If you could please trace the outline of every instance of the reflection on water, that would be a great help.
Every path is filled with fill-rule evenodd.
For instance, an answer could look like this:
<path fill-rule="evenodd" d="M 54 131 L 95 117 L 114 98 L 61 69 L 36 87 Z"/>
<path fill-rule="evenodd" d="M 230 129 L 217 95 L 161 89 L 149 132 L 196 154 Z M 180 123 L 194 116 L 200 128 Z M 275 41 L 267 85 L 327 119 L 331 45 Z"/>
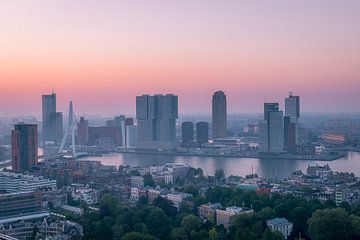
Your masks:
<path fill-rule="evenodd" d="M 113 165 L 117 166 L 121 165 L 140 166 L 147 166 L 160 165 L 168 162 L 187 163 L 196 168 L 203 168 L 204 174 L 213 175 L 216 169 L 223 169 L 226 175 L 235 175 L 244 176 L 252 173 L 256 173 L 261 177 L 271 179 L 281 179 L 288 176 L 293 170 L 301 170 L 305 172 L 308 165 L 318 164 L 323 165 L 328 163 L 333 171 L 352 172 L 359 176 L 360 176 L 360 153 L 354 152 L 349 152 L 347 156 L 335 161 L 326 162 L 322 161 L 295 160 L 277 159 L 266 159 L 244 158 L 201 157 L 185 156 L 159 155 L 135 154 L 111 154 L 100 157 L 88 157 L 92 160 L 99 160 L 105 165 Z"/>

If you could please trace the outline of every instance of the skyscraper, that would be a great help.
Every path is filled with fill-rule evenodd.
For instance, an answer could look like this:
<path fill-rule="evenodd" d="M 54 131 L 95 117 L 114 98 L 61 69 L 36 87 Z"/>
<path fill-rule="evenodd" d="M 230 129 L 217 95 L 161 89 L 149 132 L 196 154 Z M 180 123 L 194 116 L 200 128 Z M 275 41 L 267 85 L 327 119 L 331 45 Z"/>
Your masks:
<path fill-rule="evenodd" d="M 296 146 L 299 142 L 299 133 L 298 135 L 299 129 L 300 107 L 300 98 L 299 96 L 295 96 L 290 92 L 289 96 L 285 99 L 285 110 L 284 127 L 285 147 L 287 151 L 293 152 L 296 150 Z"/>
<path fill-rule="evenodd" d="M 57 94 L 53 93 L 49 95 L 42 95 L 42 128 L 43 144 L 47 141 L 53 141 L 56 143 L 60 143 L 62 139 L 63 133 L 63 116 L 61 112 L 56 112 L 56 95 Z"/>
<path fill-rule="evenodd" d="M 284 125 L 283 112 L 279 110 L 279 103 L 264 103 L 264 119 L 259 122 L 259 136 L 260 144 L 259 148 L 260 152 L 284 152 Z"/>
<path fill-rule="evenodd" d="M 198 122 L 196 125 L 196 136 L 197 144 L 200 145 L 201 145 L 208 142 L 209 138 L 209 124 L 206 122 Z"/>
<path fill-rule="evenodd" d="M 183 122 L 181 126 L 182 136 L 182 144 L 186 145 L 192 143 L 194 140 L 194 124 L 191 122 Z"/>
<path fill-rule="evenodd" d="M 32 166 L 36 165 L 38 160 L 38 133 L 36 124 L 25 124 L 21 123 L 14 126 L 14 130 L 12 130 L 12 169 L 15 171 L 27 171 L 32 169 Z"/>
<path fill-rule="evenodd" d="M 120 129 L 121 135 L 121 146 L 125 147 L 126 143 L 125 144 L 126 138 L 126 130 L 125 121 L 126 119 L 124 115 L 120 115 L 120 116 L 115 117 L 115 123 L 114 121 L 115 127 L 116 127 Z"/>
<path fill-rule="evenodd" d="M 300 118 L 300 98 L 299 96 L 295 96 L 290 92 L 289 96 L 286 98 L 285 99 L 285 116 L 287 116 L 291 118 L 296 118 L 296 119 Z"/>
<path fill-rule="evenodd" d="M 212 137 L 213 139 L 222 138 L 226 138 L 227 136 L 227 107 L 226 96 L 223 91 L 218 91 L 213 94 L 212 99 Z"/>
<path fill-rule="evenodd" d="M 89 123 L 87 119 L 86 121 L 84 117 L 80 117 L 80 120 L 77 127 L 77 144 L 81 145 L 85 145 L 88 143 L 89 139 Z"/>
<path fill-rule="evenodd" d="M 178 117 L 178 96 L 171 94 L 162 95 L 158 94 L 153 96 L 148 95 L 136 96 L 136 116 L 138 124 L 138 135 L 137 148 L 172 148 L 177 146 L 176 135 L 176 120 Z"/>

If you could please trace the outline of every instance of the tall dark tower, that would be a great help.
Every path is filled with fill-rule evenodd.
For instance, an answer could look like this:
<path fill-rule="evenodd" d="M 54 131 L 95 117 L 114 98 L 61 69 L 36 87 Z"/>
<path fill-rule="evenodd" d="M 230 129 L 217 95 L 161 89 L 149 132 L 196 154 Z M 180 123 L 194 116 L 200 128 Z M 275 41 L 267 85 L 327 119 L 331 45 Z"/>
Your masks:
<path fill-rule="evenodd" d="M 213 139 L 222 138 L 226 138 L 227 136 L 227 105 L 226 96 L 223 91 L 218 91 L 213 94 L 212 101 L 212 137 Z"/>
<path fill-rule="evenodd" d="M 38 133 L 36 124 L 25 124 L 17 124 L 12 131 L 12 169 L 15 171 L 27 171 L 31 170 L 32 166 L 36 165 L 38 160 Z"/>
<path fill-rule="evenodd" d="M 47 141 L 52 141 L 56 143 L 60 143 L 62 139 L 63 135 L 63 116 L 61 112 L 57 112 L 56 109 L 56 94 L 53 92 L 52 94 L 46 95 L 42 95 L 42 139 L 43 139 L 42 143 L 45 143 Z"/>

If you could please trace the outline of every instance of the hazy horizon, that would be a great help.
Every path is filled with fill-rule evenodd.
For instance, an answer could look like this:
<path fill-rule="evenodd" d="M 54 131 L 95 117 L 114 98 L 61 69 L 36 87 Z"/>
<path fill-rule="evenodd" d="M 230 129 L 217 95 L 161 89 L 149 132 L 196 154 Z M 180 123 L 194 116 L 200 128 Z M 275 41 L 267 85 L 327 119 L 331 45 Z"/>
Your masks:
<path fill-rule="evenodd" d="M 147 93 L 173 93 L 179 95 L 179 113 L 211 113 L 211 95 L 218 90 L 223 90 L 227 96 L 228 111 L 232 113 L 262 112 L 264 101 L 283 103 L 290 90 L 301 97 L 301 111 L 306 112 L 359 112 L 360 93 L 360 27 L 360 2 L 355 0 L 341 1 L 273 1 L 269 2 L 239 1 L 111 1 L 73 1 L 67 0 L 55 2 L 28 0 L 30 1 L 1 1 L 0 6 L 0 87 L 0 115 L 37 115 L 41 113 L 41 94 L 49 94 L 53 90 L 57 93 L 58 110 L 67 113 L 69 99 L 74 100 L 74 109 L 77 114 L 104 115 L 120 113 L 135 114 L 135 96 Z"/>

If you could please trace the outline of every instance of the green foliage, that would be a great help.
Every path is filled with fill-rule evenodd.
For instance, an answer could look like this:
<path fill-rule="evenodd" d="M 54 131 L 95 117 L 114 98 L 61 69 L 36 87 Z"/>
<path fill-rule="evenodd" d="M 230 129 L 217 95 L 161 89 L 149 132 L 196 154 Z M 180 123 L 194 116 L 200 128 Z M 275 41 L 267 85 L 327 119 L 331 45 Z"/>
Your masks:
<path fill-rule="evenodd" d="M 225 174 L 223 169 L 222 169 L 217 169 L 215 172 L 215 176 L 214 176 L 217 183 L 219 183 L 223 178 L 224 180 Z"/>
<path fill-rule="evenodd" d="M 164 239 L 169 233 L 171 231 L 170 226 L 170 222 L 168 218 L 163 210 L 158 208 L 153 208 L 150 213 L 145 219 L 144 223 L 148 226 L 149 232 L 149 233 L 162 239 Z"/>
<path fill-rule="evenodd" d="M 293 223 L 293 232 L 289 239 L 295 239 L 299 234 L 306 239 L 322 240 L 327 239 L 360 239 L 360 204 L 351 205 L 344 203 L 337 209 L 333 200 L 322 203 L 316 199 L 307 200 L 289 195 L 270 194 L 272 196 L 258 195 L 253 191 L 244 191 L 234 188 L 216 186 L 207 190 L 205 194 L 196 196 L 192 208 L 181 203 L 179 211 L 166 199 L 159 197 L 150 205 L 145 199 L 140 199 L 136 207 L 124 207 L 119 203 L 118 198 L 107 193 L 103 195 L 99 202 L 100 212 L 85 211 L 83 218 L 75 219 L 84 226 L 84 240 L 97 239 L 109 240 L 124 239 L 170 239 L 177 240 L 210 239 L 214 240 L 243 239 L 259 239 L 274 240 L 283 239 L 280 233 L 270 231 L 266 226 L 266 220 L 278 217 L 284 217 Z M 252 207 L 255 212 L 250 214 L 242 214 L 231 217 L 228 231 L 222 226 L 217 226 L 211 221 L 202 222 L 195 214 L 199 205 L 208 202 L 212 203 L 219 202 L 225 207 L 231 206 Z M 182 186 L 182 190 L 197 191 L 191 184 L 189 187 Z M 201 174 L 198 170 L 192 169 L 192 177 Z"/>
<path fill-rule="evenodd" d="M 271 230 L 267 228 L 264 232 L 262 238 L 263 236 L 263 240 L 283 240 L 284 238 L 282 234 L 280 232 L 276 231 L 272 232 Z"/>
<path fill-rule="evenodd" d="M 181 227 L 184 228 L 187 233 L 190 234 L 191 231 L 199 228 L 201 223 L 201 220 L 196 216 L 191 214 L 184 216 L 181 222 Z"/>
<path fill-rule="evenodd" d="M 217 238 L 217 232 L 215 228 L 211 228 L 209 231 L 209 239 L 212 240 L 216 240 Z"/>
<path fill-rule="evenodd" d="M 177 214 L 177 210 L 173 205 L 173 204 L 166 199 L 165 199 L 161 197 L 158 197 L 153 201 L 153 205 L 158 207 L 162 209 L 166 214 L 166 215 L 170 217 L 171 216 L 175 216 Z"/>
<path fill-rule="evenodd" d="M 313 239 L 320 240 L 343 240 L 352 239 L 353 231 L 354 231 L 351 219 L 348 214 L 345 210 L 341 208 L 331 209 L 317 210 L 308 221 L 309 227 L 309 231 L 310 235 Z"/>
<path fill-rule="evenodd" d="M 159 239 L 155 237 L 148 234 L 145 234 L 137 232 L 131 232 L 126 234 L 125 235 L 125 236 L 120 239 L 125 240 L 157 240 Z"/>
<path fill-rule="evenodd" d="M 141 175 L 139 171 L 138 170 L 134 170 L 134 169 L 130 171 L 129 174 L 131 176 L 140 176 Z"/>
<path fill-rule="evenodd" d="M 144 186 L 148 186 L 153 187 L 155 186 L 155 183 L 153 179 L 151 174 L 149 173 L 148 173 L 143 176 Z"/>

